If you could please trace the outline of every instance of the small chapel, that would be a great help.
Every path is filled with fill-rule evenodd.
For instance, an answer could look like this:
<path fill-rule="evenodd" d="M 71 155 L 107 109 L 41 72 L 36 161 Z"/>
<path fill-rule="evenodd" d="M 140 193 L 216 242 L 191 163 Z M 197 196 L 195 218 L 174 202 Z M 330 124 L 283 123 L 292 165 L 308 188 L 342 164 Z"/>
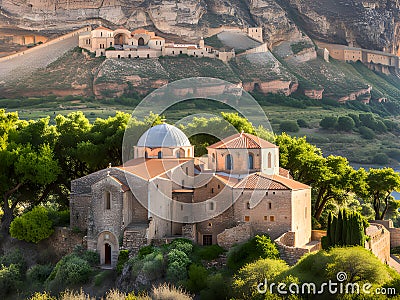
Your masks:
<path fill-rule="evenodd" d="M 162 243 L 180 237 L 187 238 L 200 245 L 218 244 L 225 247 L 239 243 L 256 234 L 268 234 L 273 240 L 277 239 L 291 247 L 303 248 L 311 241 L 311 192 L 310 187 L 292 179 L 288 171 L 279 167 L 279 147 L 256 136 L 242 132 L 228 137 L 208 147 L 208 155 L 198 158 L 194 157 L 194 148 L 185 134 L 177 127 L 164 123 L 150 128 L 141 136 L 133 150 L 134 158 L 120 166 L 112 166 L 72 181 L 70 200 L 70 219 L 71 228 L 78 228 L 86 233 L 87 248 L 99 252 L 101 265 L 116 266 L 120 249 L 136 251 L 142 246 L 154 243 Z"/>

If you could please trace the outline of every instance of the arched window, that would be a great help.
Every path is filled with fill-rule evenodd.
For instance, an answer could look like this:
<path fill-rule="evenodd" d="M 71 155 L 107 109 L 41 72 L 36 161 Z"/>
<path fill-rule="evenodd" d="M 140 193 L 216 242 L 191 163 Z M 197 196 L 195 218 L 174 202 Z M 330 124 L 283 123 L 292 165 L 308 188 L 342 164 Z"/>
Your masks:
<path fill-rule="evenodd" d="M 214 164 L 215 160 L 215 155 L 216 154 L 212 153 L 212 161 Z"/>
<path fill-rule="evenodd" d="M 254 169 L 254 155 L 250 153 L 248 156 L 248 168 L 249 170 Z"/>
<path fill-rule="evenodd" d="M 271 163 L 272 159 L 272 156 L 270 152 L 268 154 L 268 168 L 271 168 L 272 165 L 272 161 Z"/>
<path fill-rule="evenodd" d="M 176 153 L 176 158 L 180 158 L 180 152 L 178 150 Z"/>
<path fill-rule="evenodd" d="M 145 156 L 146 160 L 148 157 L 148 153 L 149 152 L 145 151 Z"/>
<path fill-rule="evenodd" d="M 144 46 L 144 40 L 141 36 L 138 40 L 138 45 L 140 46 Z"/>
<path fill-rule="evenodd" d="M 159 151 L 158 154 L 158 159 L 161 159 L 162 157 L 162 151 Z"/>
<path fill-rule="evenodd" d="M 226 157 L 226 170 L 232 170 L 233 168 L 233 159 L 231 155 L 229 153 Z"/>
<path fill-rule="evenodd" d="M 111 207 L 111 193 L 108 191 L 106 191 L 105 194 L 105 209 L 109 210 Z"/>

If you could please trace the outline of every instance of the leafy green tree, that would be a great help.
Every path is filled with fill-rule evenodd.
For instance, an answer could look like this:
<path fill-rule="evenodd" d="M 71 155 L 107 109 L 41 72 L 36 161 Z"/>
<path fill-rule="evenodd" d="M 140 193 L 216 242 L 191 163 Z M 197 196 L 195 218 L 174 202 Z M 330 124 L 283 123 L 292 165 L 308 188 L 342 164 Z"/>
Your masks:
<path fill-rule="evenodd" d="M 384 168 L 382 169 L 370 169 L 367 175 L 366 182 L 367 186 L 362 196 L 367 197 L 372 201 L 376 220 L 383 220 L 389 208 L 389 204 L 391 200 L 391 192 L 400 190 L 400 175 L 391 168 Z"/>
<path fill-rule="evenodd" d="M 260 283 L 264 283 L 265 279 L 268 282 L 274 282 L 274 280 L 284 272 L 288 270 L 289 268 L 285 262 L 281 260 L 266 258 L 268 259 L 260 259 L 254 262 L 248 264 L 241 268 L 238 273 L 234 276 L 232 285 L 236 298 L 241 299 L 254 299 L 255 297 L 260 295 L 257 289 L 257 285 Z"/>
<path fill-rule="evenodd" d="M 280 130 L 283 132 L 298 132 L 300 128 L 299 129 L 299 125 L 296 122 L 292 121 L 283 121 L 280 125 Z"/>
<path fill-rule="evenodd" d="M 361 126 L 360 128 L 359 126 L 359 132 L 363 139 L 371 140 L 375 138 L 375 134 L 373 130 L 365 126 Z"/>
<path fill-rule="evenodd" d="M 303 119 L 299 119 L 298 118 L 297 123 L 300 128 L 308 128 L 309 126 L 309 124 Z"/>
<path fill-rule="evenodd" d="M 346 116 L 342 116 L 338 118 L 338 120 L 337 129 L 340 131 L 345 131 L 349 132 L 352 131 L 355 126 L 355 122 L 354 121 L 351 117 Z"/>
<path fill-rule="evenodd" d="M 372 161 L 373 161 L 373 163 L 381 165 L 385 165 L 389 163 L 389 158 L 387 154 L 383 153 L 378 153 L 376 154 L 375 154 Z"/>
<path fill-rule="evenodd" d="M 359 127 L 361 123 L 361 122 L 358 115 L 350 113 L 350 114 L 347 115 L 351 118 L 352 118 L 355 124 L 355 127 Z"/>
<path fill-rule="evenodd" d="M 338 118 L 334 116 L 328 116 L 326 117 L 320 121 L 320 127 L 321 127 L 325 129 L 333 129 L 337 126 L 338 120 Z"/>
<path fill-rule="evenodd" d="M 41 206 L 36 206 L 33 210 L 22 215 L 14 219 L 11 224 L 10 228 L 10 232 L 11 236 L 17 239 L 22 240 L 29 242 L 37 243 L 42 240 L 48 238 L 54 231 L 52 227 L 52 223 L 48 216 L 48 212 L 45 208 Z"/>
<path fill-rule="evenodd" d="M 17 113 L 7 113 L 3 110 L 0 110 L 0 191 L 1 198 L 0 202 L 3 212 L 1 223 L 1 230 L 3 234 L 8 234 L 9 227 L 13 219 L 15 210 L 19 204 L 23 202 L 27 205 L 36 205 L 46 199 L 54 188 L 57 177 L 61 172 L 58 162 L 54 154 L 53 148 L 56 135 L 54 128 L 49 125 L 49 118 L 42 119 L 30 122 L 19 120 Z"/>
<path fill-rule="evenodd" d="M 252 134 L 255 134 L 255 130 L 251 122 L 250 122 L 245 118 L 239 116 L 238 113 L 229 113 L 221 112 L 222 117 L 236 128 L 238 132 L 242 132 L 241 131 Z"/>

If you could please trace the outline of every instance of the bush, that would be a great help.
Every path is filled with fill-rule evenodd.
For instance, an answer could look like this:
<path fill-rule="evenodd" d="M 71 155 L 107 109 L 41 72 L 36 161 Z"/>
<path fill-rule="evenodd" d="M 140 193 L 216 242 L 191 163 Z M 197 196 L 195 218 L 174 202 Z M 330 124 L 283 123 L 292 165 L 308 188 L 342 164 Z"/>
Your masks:
<path fill-rule="evenodd" d="M 232 286 L 235 294 L 237 298 L 244 299 L 253 299 L 254 296 L 259 295 L 257 289 L 257 285 L 262 282 L 266 280 L 269 282 L 274 282 L 275 279 L 285 271 L 289 269 L 288 265 L 282 260 L 268 259 L 261 259 L 242 267 L 234 278 Z"/>
<path fill-rule="evenodd" d="M 257 235 L 257 236 L 251 239 L 245 243 L 232 248 L 228 253 L 227 264 L 228 267 L 234 270 L 238 269 L 247 263 L 249 263 L 261 258 L 279 259 L 279 251 L 274 243 L 270 239 L 268 236 L 262 235 L 261 236 Z"/>
<path fill-rule="evenodd" d="M 12 265 L 15 265 L 18 269 L 20 273 L 20 274 L 24 274 L 26 270 L 27 266 L 26 265 L 26 261 L 19 249 L 18 249 L 11 251 L 0 257 L 0 266 L 4 266 L 8 267 Z"/>
<path fill-rule="evenodd" d="M 166 277 L 168 281 L 173 283 L 177 283 L 186 279 L 187 279 L 187 270 L 185 265 L 183 265 L 176 261 L 175 261 L 169 264 L 168 264 L 168 265 Z"/>
<path fill-rule="evenodd" d="M 124 266 L 125 264 L 129 259 L 129 251 L 127 250 L 121 250 L 119 253 L 117 267 L 116 265 L 116 269 L 119 275 L 120 273 L 121 275 Z"/>
<path fill-rule="evenodd" d="M 143 261 L 142 270 L 150 280 L 154 280 L 162 277 L 164 269 L 164 258 L 161 252 L 160 251 L 156 251 L 152 253 L 148 255 L 147 255 Z"/>
<path fill-rule="evenodd" d="M 361 134 L 362 138 L 369 140 L 371 140 L 375 138 L 375 134 L 372 129 L 365 127 L 367 126 L 361 126 L 359 129 L 359 133 Z"/>
<path fill-rule="evenodd" d="M 346 116 L 342 116 L 338 118 L 337 129 L 340 131 L 348 131 L 346 132 L 352 131 L 355 126 L 355 122 L 354 121 L 351 117 Z"/>
<path fill-rule="evenodd" d="M 94 251 L 90 250 L 86 250 L 82 245 L 76 245 L 73 251 L 73 254 L 83 259 L 88 262 L 91 266 L 95 266 L 99 264 L 100 260 L 100 257 L 98 253 Z"/>
<path fill-rule="evenodd" d="M 91 274 L 92 270 L 88 262 L 85 260 L 73 254 L 71 254 L 64 257 L 58 262 L 50 275 L 47 280 L 48 284 L 51 289 L 55 288 L 59 288 L 64 285 L 73 284 L 85 283 L 89 278 Z"/>
<path fill-rule="evenodd" d="M 389 163 L 389 158 L 387 154 L 383 153 L 377 153 L 373 158 L 372 162 L 376 164 L 383 165 L 385 165 Z"/>
<path fill-rule="evenodd" d="M 334 129 L 337 125 L 338 121 L 337 117 L 332 116 L 328 116 L 326 117 L 320 121 L 320 127 L 322 127 L 324 129 Z"/>
<path fill-rule="evenodd" d="M 308 128 L 309 126 L 309 124 L 303 119 L 299 119 L 298 118 L 297 123 L 300 128 Z"/>
<path fill-rule="evenodd" d="M 199 292 L 207 286 L 207 281 L 208 273 L 206 269 L 201 265 L 192 264 L 189 268 L 188 275 L 189 278 L 186 284 L 187 289 L 192 292 L 197 293 Z"/>
<path fill-rule="evenodd" d="M 359 127 L 361 123 L 361 122 L 358 115 L 350 113 L 350 114 L 347 115 L 351 118 L 352 118 L 355 124 L 355 127 Z"/>
<path fill-rule="evenodd" d="M 0 296 L 4 296 L 11 292 L 16 290 L 19 285 L 20 287 L 21 274 L 17 265 L 13 264 L 12 264 L 8 266 L 2 266 L 0 269 Z"/>
<path fill-rule="evenodd" d="M 168 253 L 167 258 L 168 256 L 168 263 L 171 263 L 176 262 L 182 265 L 187 266 L 190 262 L 190 260 L 186 254 L 186 253 L 180 250 L 174 249 L 173 249 Z"/>
<path fill-rule="evenodd" d="M 30 282 L 35 282 L 44 283 L 46 280 L 50 275 L 53 269 L 53 267 L 50 263 L 46 265 L 35 265 L 28 269 L 27 273 L 27 277 Z"/>
<path fill-rule="evenodd" d="M 48 216 L 52 223 L 53 227 L 54 227 L 61 226 L 59 227 L 69 226 L 70 220 L 70 211 L 68 210 L 58 211 L 54 209 L 49 209 L 48 212 Z"/>
<path fill-rule="evenodd" d="M 227 282 L 224 278 L 221 273 L 217 273 L 209 276 L 207 282 L 207 288 L 202 290 L 200 293 L 201 299 L 214 300 L 227 299 L 231 299 L 231 294 L 230 283 Z"/>
<path fill-rule="evenodd" d="M 200 247 L 196 249 L 195 254 L 198 257 L 203 260 L 213 260 L 219 257 L 219 255 L 220 255 L 226 251 L 221 247 L 220 246 L 215 244 L 216 245 L 204 246 Z"/>
<path fill-rule="evenodd" d="M 138 252 L 138 257 L 141 258 L 142 258 L 151 253 L 154 251 L 154 247 L 152 245 L 148 245 L 148 246 L 141 247 Z"/>
<path fill-rule="evenodd" d="M 299 129 L 299 125 L 296 122 L 292 121 L 285 121 L 280 124 L 280 130 L 283 132 L 298 132 L 300 128 Z"/>
<path fill-rule="evenodd" d="M 52 223 L 48 216 L 47 210 L 43 207 L 37 205 L 32 211 L 28 212 L 21 216 L 14 219 L 10 226 L 10 232 L 11 236 L 17 239 L 22 240 L 29 242 L 37 243 L 42 240 L 48 238 L 54 231 L 52 227 Z"/>

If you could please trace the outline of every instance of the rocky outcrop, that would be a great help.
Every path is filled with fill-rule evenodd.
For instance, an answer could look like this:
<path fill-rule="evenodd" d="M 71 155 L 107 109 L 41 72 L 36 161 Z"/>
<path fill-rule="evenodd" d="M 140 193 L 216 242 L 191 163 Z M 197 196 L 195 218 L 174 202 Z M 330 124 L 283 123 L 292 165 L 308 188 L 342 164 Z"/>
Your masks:
<path fill-rule="evenodd" d="M 328 0 L 315 1 L 311 0 L 283 0 L 282 2 L 287 11 L 291 11 L 293 16 L 296 16 L 297 22 L 302 24 L 302 28 L 313 38 L 333 43 L 349 44 L 349 45 L 368 49 L 381 50 L 395 54 L 397 54 L 400 39 L 399 35 L 400 31 L 399 4 L 398 0 L 388 0 L 370 1 L 376 5 L 367 5 L 366 1 L 358 0 L 336 1 Z"/>

